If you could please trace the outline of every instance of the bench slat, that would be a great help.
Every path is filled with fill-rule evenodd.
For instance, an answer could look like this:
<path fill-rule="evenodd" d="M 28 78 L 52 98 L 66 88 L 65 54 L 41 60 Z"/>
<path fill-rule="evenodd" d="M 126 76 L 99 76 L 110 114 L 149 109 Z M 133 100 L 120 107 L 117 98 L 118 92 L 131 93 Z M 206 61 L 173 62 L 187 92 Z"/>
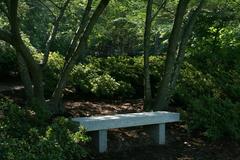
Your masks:
<path fill-rule="evenodd" d="M 148 125 L 166 123 L 175 122 L 179 121 L 180 117 L 180 113 L 171 112 L 160 111 L 156 112 L 146 112 L 138 113 L 120 114 L 104 116 L 100 116 L 84 117 L 73 118 L 72 120 L 79 123 L 85 127 L 87 131 L 92 131 L 108 129 L 119 128 Z"/>

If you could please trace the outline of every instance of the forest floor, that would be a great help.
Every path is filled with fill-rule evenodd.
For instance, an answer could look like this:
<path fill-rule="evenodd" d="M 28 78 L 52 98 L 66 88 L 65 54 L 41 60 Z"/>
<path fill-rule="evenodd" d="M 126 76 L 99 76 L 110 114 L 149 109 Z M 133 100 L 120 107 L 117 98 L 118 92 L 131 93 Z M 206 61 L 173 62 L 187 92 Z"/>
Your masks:
<path fill-rule="evenodd" d="M 227 139 L 219 141 L 211 142 L 199 134 L 192 135 L 188 133 L 187 126 L 182 122 L 177 123 L 172 123 L 167 125 L 166 135 L 167 137 L 167 145 L 154 145 L 148 135 L 144 130 L 143 127 L 139 127 L 120 129 L 113 129 L 108 131 L 108 152 L 103 154 L 97 153 L 92 146 L 86 146 L 90 154 L 85 160 L 240 160 L 240 144 Z M 72 99 L 68 98 L 65 101 L 65 106 L 69 116 L 74 117 L 80 116 L 103 115 L 110 115 L 120 113 L 143 112 L 143 102 L 141 99 L 127 100 L 91 100 L 93 99 L 85 100 L 77 98 Z M 22 89 L 21 85 L 19 83 L 5 82 L 0 82 L 0 94 L 7 94 L 18 103 L 21 103 Z"/>
<path fill-rule="evenodd" d="M 113 129 L 108 131 L 108 153 L 100 154 L 96 153 L 90 145 L 90 155 L 86 160 L 240 160 L 240 145 L 235 142 L 228 140 L 227 139 L 215 142 L 211 142 L 199 134 L 194 135 L 190 135 L 187 130 L 186 125 L 182 122 L 177 123 L 169 124 L 168 123 L 166 132 L 167 140 L 167 144 L 162 146 L 153 144 L 148 134 L 144 131 L 143 127 L 138 127 L 123 129 Z M 65 105 L 68 112 L 71 116 L 75 117 L 80 116 L 103 115 L 108 115 L 120 113 L 143 112 L 143 102 L 141 99 L 139 100 L 111 101 L 104 101 L 72 100 L 66 100 Z"/>

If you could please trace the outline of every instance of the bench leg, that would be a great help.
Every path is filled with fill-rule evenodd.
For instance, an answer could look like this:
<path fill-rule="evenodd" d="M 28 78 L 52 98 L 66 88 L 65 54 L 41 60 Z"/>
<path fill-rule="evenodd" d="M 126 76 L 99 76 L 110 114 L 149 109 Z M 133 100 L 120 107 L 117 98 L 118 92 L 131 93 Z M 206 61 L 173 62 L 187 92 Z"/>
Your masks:
<path fill-rule="evenodd" d="M 163 145 L 166 143 L 165 140 L 165 123 L 160 124 L 152 125 L 148 127 L 150 134 L 151 138 L 152 137 L 154 141 L 154 143 L 158 144 Z"/>
<path fill-rule="evenodd" d="M 92 134 L 92 140 L 96 147 L 99 153 L 103 153 L 107 151 L 107 130 L 100 130 L 98 131 L 94 131 Z"/>

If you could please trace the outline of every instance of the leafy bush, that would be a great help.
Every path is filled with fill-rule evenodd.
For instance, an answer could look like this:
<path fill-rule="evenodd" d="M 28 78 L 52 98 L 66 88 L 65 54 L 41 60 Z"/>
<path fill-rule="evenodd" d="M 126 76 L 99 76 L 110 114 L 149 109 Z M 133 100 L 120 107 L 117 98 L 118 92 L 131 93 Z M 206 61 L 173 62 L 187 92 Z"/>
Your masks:
<path fill-rule="evenodd" d="M 90 80 L 90 85 L 91 83 L 92 87 L 91 91 L 97 95 L 98 96 L 110 96 L 114 95 L 114 94 L 118 88 L 119 88 L 120 84 L 116 82 L 117 81 L 110 76 L 111 75 L 105 74 L 103 75 L 101 75 Z"/>
<path fill-rule="evenodd" d="M 90 84 L 91 79 L 98 77 L 99 74 L 102 74 L 100 70 L 100 69 L 95 66 L 91 64 L 85 64 L 87 65 L 81 64 L 77 64 L 79 65 L 76 65 L 71 73 L 71 83 L 74 85 L 78 92 L 81 92 L 87 94 L 91 93 L 91 87 L 92 89 L 91 82 Z"/>
<path fill-rule="evenodd" d="M 18 106 L 12 102 L 5 99 L 0 99 L 0 114 L 2 113 L 1 117 L 0 126 L 0 159 L 13 160 L 23 160 L 27 159 L 38 160 L 43 160 L 41 159 L 50 160 L 54 159 L 61 160 L 71 160 L 80 159 L 88 154 L 80 144 L 88 141 L 88 137 L 84 133 L 84 129 L 78 129 L 76 125 L 68 119 L 59 117 L 49 124 L 45 125 L 38 125 L 36 117 L 36 113 L 30 110 L 24 109 Z"/>
<path fill-rule="evenodd" d="M 189 124 L 191 132 L 197 129 L 200 129 L 205 132 L 205 135 L 210 138 L 215 140 L 216 139 L 227 137 L 238 140 L 240 140 L 240 103 L 233 103 L 231 100 L 227 99 L 220 99 L 212 97 L 203 96 L 194 100 L 188 110 L 188 119 L 187 121 Z"/>
<path fill-rule="evenodd" d="M 186 106 L 190 104 L 193 99 L 199 97 L 199 95 L 213 96 L 217 96 L 218 98 L 219 91 L 217 88 L 217 87 L 214 82 L 214 78 L 210 75 L 209 74 L 205 74 L 198 70 L 192 65 L 189 63 L 184 63 L 184 64 L 180 73 L 179 81 L 177 86 L 176 87 L 175 96 L 174 94 L 174 99 L 176 102 L 177 103 L 183 106 Z"/>
<path fill-rule="evenodd" d="M 85 64 L 87 65 L 80 64 L 76 66 L 75 67 L 71 74 L 73 84 L 77 89 L 80 92 L 88 94 L 92 94 L 98 97 L 106 98 L 110 98 L 114 96 L 120 96 L 124 97 L 126 96 L 130 96 L 134 91 L 131 85 L 131 84 L 121 81 L 117 81 L 107 73 L 101 70 L 91 63 L 89 64 Z"/>
<path fill-rule="evenodd" d="M 64 64 L 64 57 L 58 53 L 57 52 L 54 52 L 50 53 L 48 61 L 46 66 L 43 71 L 44 84 L 44 88 L 46 92 L 45 92 L 47 96 L 50 96 L 52 93 L 60 77 L 59 76 Z M 41 59 L 42 61 L 43 55 L 44 54 L 38 53 L 34 55 L 35 58 L 39 63 Z"/>
<path fill-rule="evenodd" d="M 102 58 L 96 57 L 88 56 L 83 64 L 77 65 L 72 72 L 72 83 L 80 92 L 89 94 L 90 92 L 96 96 L 101 97 L 111 97 L 115 96 L 126 97 L 139 97 L 143 95 L 143 57 L 141 56 L 134 57 L 120 56 L 114 56 Z M 161 72 L 163 68 L 163 57 L 151 56 L 150 59 L 150 73 L 153 90 L 154 92 L 158 85 L 157 85 L 161 78 Z"/>
<path fill-rule="evenodd" d="M 43 75 L 44 73 L 44 77 L 45 89 L 48 96 L 49 92 L 51 94 L 54 89 L 55 88 L 58 81 L 60 77 L 60 73 L 63 67 L 64 63 L 64 57 L 58 53 L 54 52 L 50 54 L 46 68 L 44 70 Z"/>

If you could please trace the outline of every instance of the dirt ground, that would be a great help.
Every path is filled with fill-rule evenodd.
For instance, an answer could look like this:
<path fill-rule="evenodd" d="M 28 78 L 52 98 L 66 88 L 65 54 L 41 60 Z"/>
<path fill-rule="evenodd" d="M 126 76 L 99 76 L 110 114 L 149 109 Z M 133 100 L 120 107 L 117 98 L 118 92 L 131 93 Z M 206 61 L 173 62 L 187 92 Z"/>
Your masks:
<path fill-rule="evenodd" d="M 108 152 L 103 154 L 99 154 L 95 152 L 94 148 L 90 146 L 89 149 L 91 154 L 85 160 L 240 160 L 240 145 L 237 143 L 230 140 L 225 139 L 220 141 L 215 142 L 211 142 L 206 139 L 202 136 L 198 135 L 190 135 L 187 130 L 186 125 L 182 122 L 177 123 L 169 124 L 168 123 L 166 132 L 167 140 L 167 145 L 154 145 L 148 134 L 144 131 L 144 127 L 139 127 L 123 129 L 114 129 L 108 131 Z M 106 102 L 99 101 L 73 100 L 71 101 L 66 101 L 65 104 L 67 110 L 69 114 L 74 117 L 80 116 L 103 115 L 109 115 L 113 114 L 122 113 L 141 112 L 143 108 L 143 104 L 142 100 L 111 101 L 104 101 Z"/>

